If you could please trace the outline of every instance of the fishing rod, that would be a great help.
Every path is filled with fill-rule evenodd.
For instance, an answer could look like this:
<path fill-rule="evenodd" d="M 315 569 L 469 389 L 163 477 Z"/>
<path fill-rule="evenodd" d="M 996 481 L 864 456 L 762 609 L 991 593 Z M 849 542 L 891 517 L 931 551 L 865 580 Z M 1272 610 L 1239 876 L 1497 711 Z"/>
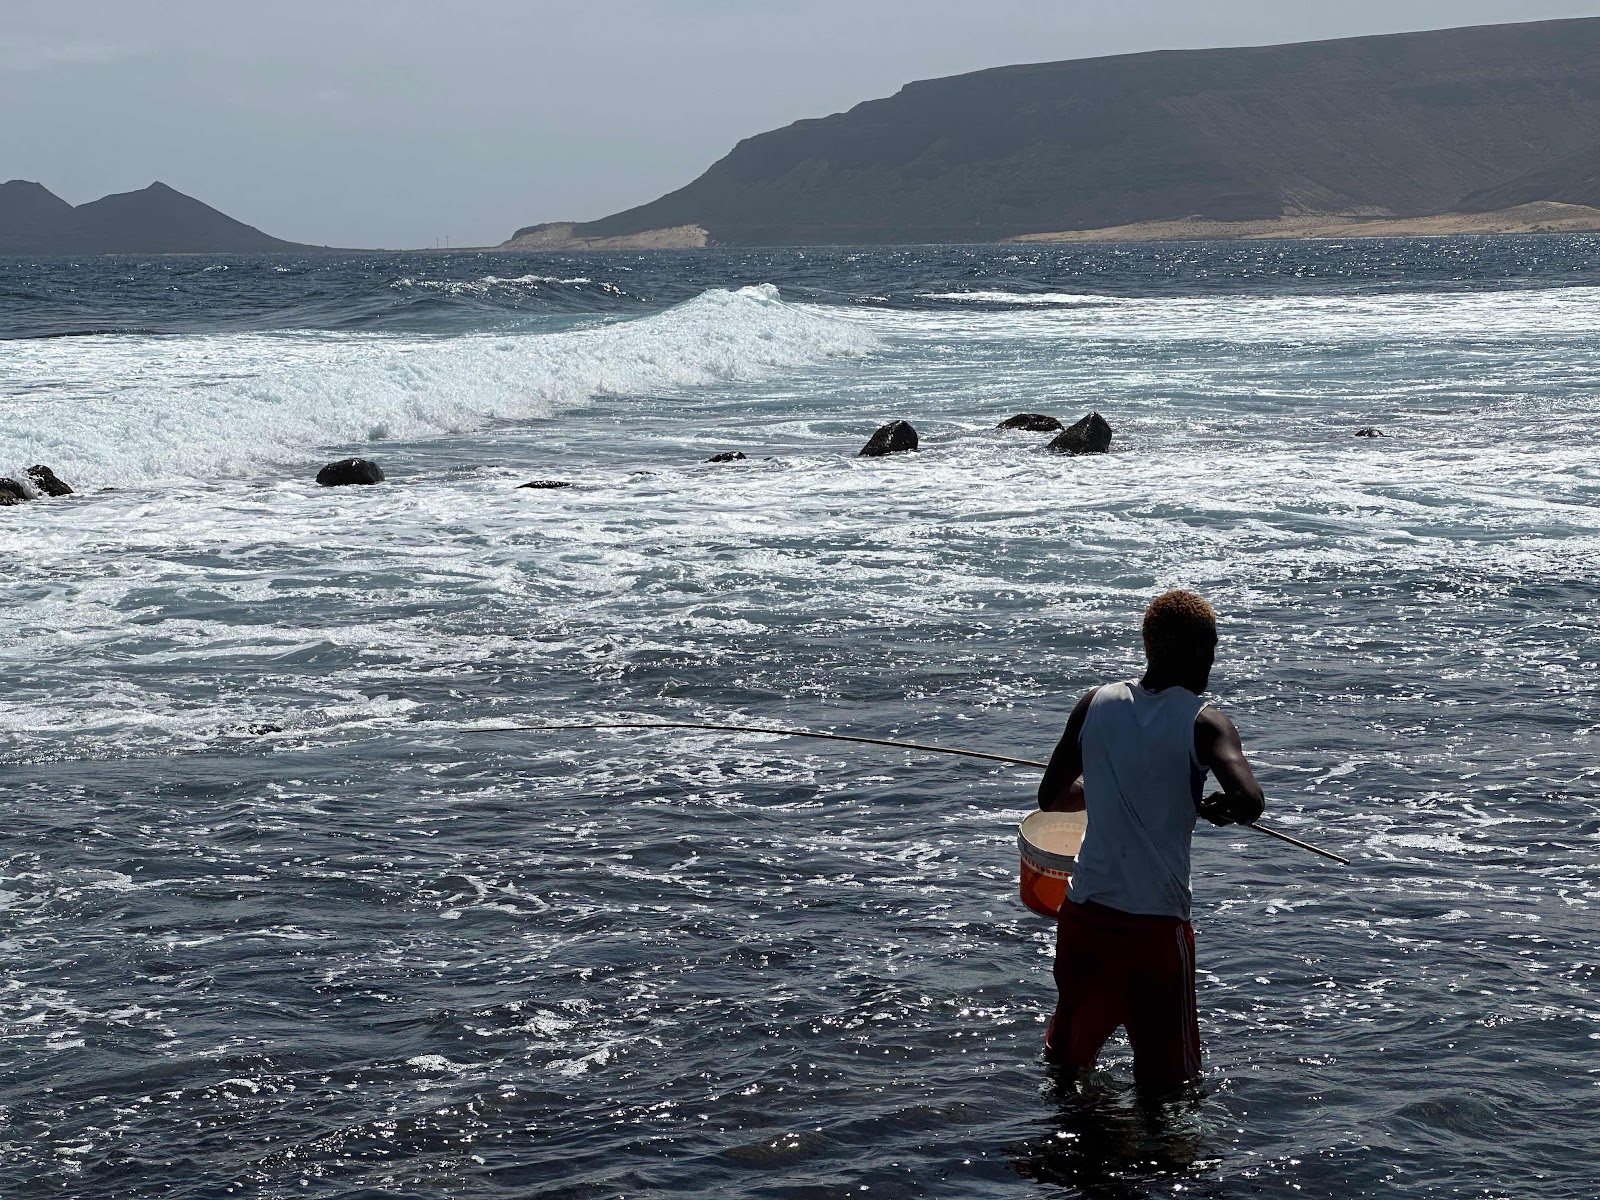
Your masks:
<path fill-rule="evenodd" d="M 698 722 L 589 722 L 534 725 L 523 724 L 492 726 L 466 725 L 448 726 L 456 731 L 472 733 L 541 732 L 617 729 L 625 730 L 680 729 L 796 737 L 880 746 L 963 757 L 1044 770 L 1048 764 L 1039 761 L 981 751 L 900 740 L 806 730 Z M 1350 860 L 1324 848 L 1296 838 L 1273 827 L 1261 824 L 1239 822 L 1242 826 L 1342 865 L 1349 865 Z M 148 756 L 144 759 L 212 754 L 214 747 L 186 748 L 174 754 Z M 394 732 L 393 728 L 371 727 L 380 732 Z M 79 759 L 71 761 L 115 761 L 108 759 Z M 21 762 L 2 765 L 26 765 Z"/>
<path fill-rule="evenodd" d="M 900 740 L 807 730 L 700 722 L 663 722 L 613 721 L 598 722 L 492 726 L 457 726 L 461 731 L 474 733 L 580 731 L 612 729 L 629 730 L 662 729 L 694 730 L 786 736 L 881 746 L 970 758 L 1044 770 L 1048 764 L 1040 761 L 973 750 Z M 1331 851 L 1258 822 L 1238 822 L 1242 826 L 1329 860 L 1349 866 L 1350 860 Z"/>

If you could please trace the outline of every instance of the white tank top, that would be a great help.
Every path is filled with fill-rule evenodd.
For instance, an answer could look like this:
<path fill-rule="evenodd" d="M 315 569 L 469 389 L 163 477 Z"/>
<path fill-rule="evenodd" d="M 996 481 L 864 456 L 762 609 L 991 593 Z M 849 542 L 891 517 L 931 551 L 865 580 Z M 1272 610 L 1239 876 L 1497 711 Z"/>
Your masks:
<path fill-rule="evenodd" d="M 1128 913 L 1190 918 L 1190 846 L 1206 772 L 1194 755 L 1195 720 L 1206 704 L 1192 692 L 1174 685 L 1155 693 L 1134 681 L 1102 685 L 1091 701 L 1080 737 L 1088 823 L 1069 891 L 1074 902 L 1093 901 Z"/>

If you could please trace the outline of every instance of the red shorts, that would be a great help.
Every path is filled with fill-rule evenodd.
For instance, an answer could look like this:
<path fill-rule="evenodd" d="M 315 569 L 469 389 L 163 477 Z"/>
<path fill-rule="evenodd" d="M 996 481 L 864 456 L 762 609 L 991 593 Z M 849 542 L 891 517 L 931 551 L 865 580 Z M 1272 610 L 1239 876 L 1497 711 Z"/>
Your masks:
<path fill-rule="evenodd" d="M 1135 1084 L 1148 1094 L 1167 1094 L 1200 1077 L 1200 1047 L 1195 998 L 1194 939 L 1191 923 L 1178 918 L 1129 914 L 1091 902 L 1080 904 L 1067 900 L 1060 912 L 1054 975 L 1060 998 L 1045 1035 L 1045 1056 L 1051 1063 L 1083 1069 L 1093 1068 L 1102 1045 L 1118 1026 L 1125 1026 L 1133 1052 Z"/>

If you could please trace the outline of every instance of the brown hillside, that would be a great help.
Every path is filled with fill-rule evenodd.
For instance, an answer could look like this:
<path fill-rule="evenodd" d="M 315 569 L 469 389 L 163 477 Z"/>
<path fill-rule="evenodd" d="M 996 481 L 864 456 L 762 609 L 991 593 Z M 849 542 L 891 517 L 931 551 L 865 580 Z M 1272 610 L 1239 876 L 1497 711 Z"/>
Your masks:
<path fill-rule="evenodd" d="M 1261 48 L 1166 52 L 1005 68 L 910 84 L 894 96 L 747 139 L 693 183 L 650 204 L 573 228 L 575 238 L 622 238 L 651 230 L 698 225 L 718 244 L 987 241 L 1024 234 L 1174 220 L 1265 221 L 1308 215 L 1407 217 L 1459 210 L 1464 200 L 1524 179 L 1516 200 L 1496 199 L 1496 209 L 1547 199 L 1595 200 L 1538 194 L 1550 164 L 1600 147 L 1600 18 L 1471 28 Z"/>

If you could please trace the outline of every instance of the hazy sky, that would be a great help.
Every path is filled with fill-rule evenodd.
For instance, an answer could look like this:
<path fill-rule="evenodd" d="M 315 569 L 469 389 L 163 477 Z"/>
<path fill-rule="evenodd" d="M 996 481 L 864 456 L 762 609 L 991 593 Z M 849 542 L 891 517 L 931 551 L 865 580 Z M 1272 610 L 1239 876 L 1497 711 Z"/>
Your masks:
<path fill-rule="evenodd" d="M 276 236 L 320 244 L 373 247 L 495 243 L 534 221 L 593 218 L 648 200 L 689 181 L 744 136 L 891 93 L 907 81 L 993 66 L 1167 48 L 1258 44 L 1481 23 L 1600 15 L 1600 4 L 1508 0 L 771 0 L 2 0 L 0 9 L 0 178 L 35 179 L 73 203 L 162 180 Z"/>

